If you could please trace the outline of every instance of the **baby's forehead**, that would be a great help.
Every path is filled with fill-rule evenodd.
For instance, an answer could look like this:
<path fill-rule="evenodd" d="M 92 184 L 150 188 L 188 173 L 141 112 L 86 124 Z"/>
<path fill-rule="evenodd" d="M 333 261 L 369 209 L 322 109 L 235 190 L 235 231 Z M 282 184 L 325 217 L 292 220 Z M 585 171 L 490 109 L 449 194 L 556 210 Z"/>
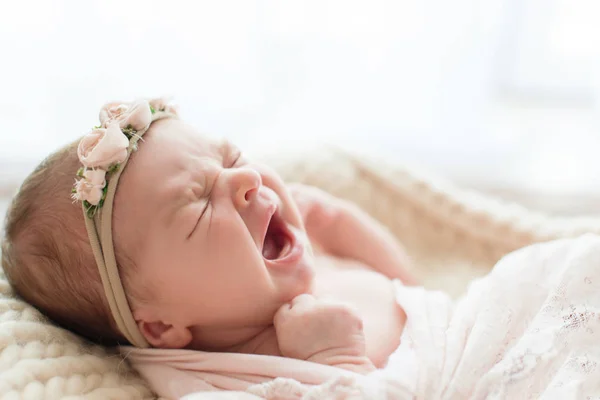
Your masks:
<path fill-rule="evenodd" d="M 161 120 L 154 123 L 144 137 L 121 179 L 117 193 L 120 199 L 136 204 L 139 224 L 146 224 L 148 219 L 156 219 L 165 213 L 166 209 L 181 207 L 199 197 L 205 188 L 206 182 L 205 178 L 217 165 L 221 165 L 229 147 L 226 141 L 202 134 L 192 127 L 178 120 Z"/>
<path fill-rule="evenodd" d="M 181 159 L 178 155 L 187 155 L 193 157 L 205 157 L 218 156 L 220 153 L 224 144 L 223 140 L 209 136 L 200 132 L 195 128 L 176 119 L 168 119 L 155 122 L 151 127 L 144 137 L 144 142 L 140 146 L 140 152 L 150 153 L 147 158 L 152 158 L 161 155 L 168 160 L 171 155 L 173 161 Z M 147 148 L 143 149 L 141 148 L 145 143 Z"/>

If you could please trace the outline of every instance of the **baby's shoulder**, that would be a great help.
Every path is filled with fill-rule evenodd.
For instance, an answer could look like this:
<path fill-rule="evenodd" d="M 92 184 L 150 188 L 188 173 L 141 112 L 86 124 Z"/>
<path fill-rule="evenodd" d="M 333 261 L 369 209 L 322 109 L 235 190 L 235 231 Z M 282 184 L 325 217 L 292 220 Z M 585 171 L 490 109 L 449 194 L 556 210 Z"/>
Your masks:
<path fill-rule="evenodd" d="M 326 251 L 317 244 L 313 244 L 313 248 L 315 259 L 315 268 L 319 271 L 329 272 L 328 274 L 344 273 L 350 270 L 373 270 L 363 263 L 355 260 L 340 257 Z"/>

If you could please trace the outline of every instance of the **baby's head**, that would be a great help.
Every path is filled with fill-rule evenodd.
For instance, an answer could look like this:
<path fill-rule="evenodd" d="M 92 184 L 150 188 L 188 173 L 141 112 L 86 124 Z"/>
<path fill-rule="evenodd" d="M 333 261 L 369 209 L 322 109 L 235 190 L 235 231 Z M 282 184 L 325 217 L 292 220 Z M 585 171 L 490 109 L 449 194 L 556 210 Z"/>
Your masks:
<path fill-rule="evenodd" d="M 95 153 L 78 151 L 78 142 L 68 146 L 49 157 L 28 177 L 15 197 L 7 215 L 2 252 L 2 263 L 7 276 L 17 293 L 63 326 L 103 344 L 125 343 L 126 335 L 114 320 L 129 317 L 139 335 L 151 346 L 169 348 L 222 349 L 245 335 L 270 325 L 274 314 L 281 305 L 311 288 L 313 272 L 306 235 L 296 206 L 279 176 L 267 167 L 245 159 L 236 147 L 225 141 L 218 141 L 202 135 L 178 119 L 165 113 L 162 119 L 154 117 L 149 129 L 138 129 L 144 136 L 135 146 L 128 142 L 130 157 L 116 170 L 111 166 L 124 160 L 118 150 L 105 152 L 103 156 L 111 165 L 88 167 L 75 195 L 90 211 L 84 216 L 81 202 L 70 199 L 73 180 L 82 160 L 93 164 Z M 111 209 L 112 240 L 118 273 L 128 301 L 110 300 L 114 291 L 101 279 L 100 270 L 110 271 L 106 237 L 101 233 Z M 107 134 L 116 125 L 109 120 L 107 131 L 100 131 L 106 140 L 117 142 L 123 138 Z M 89 242 L 101 236 L 100 263 Z M 98 136 L 87 134 L 82 143 L 96 145 Z M 108 171 L 106 187 L 96 175 L 98 170 Z M 122 125 L 120 133 L 136 137 L 130 125 Z M 122 308 L 124 303 L 128 311 L 115 311 L 115 303 Z M 88 233 L 96 226 L 100 235 Z"/>

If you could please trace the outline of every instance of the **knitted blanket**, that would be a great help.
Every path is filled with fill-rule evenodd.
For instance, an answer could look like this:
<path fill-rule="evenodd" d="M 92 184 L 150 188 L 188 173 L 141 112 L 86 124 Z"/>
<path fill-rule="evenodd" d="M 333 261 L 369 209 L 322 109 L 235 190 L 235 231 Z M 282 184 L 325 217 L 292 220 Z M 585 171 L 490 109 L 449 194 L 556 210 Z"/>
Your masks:
<path fill-rule="evenodd" d="M 397 162 L 364 157 L 337 149 L 322 149 L 317 151 L 262 156 L 287 180 L 313 185 L 355 202 L 390 229 L 405 246 L 417 267 L 414 272 L 427 289 L 445 289 L 453 298 L 462 293 L 471 279 L 485 275 L 503 255 L 529 244 L 559 238 L 576 236 L 588 232 L 600 233 L 600 218 L 553 218 L 470 191 L 461 190 L 448 183 L 400 166 Z M 93 345 L 70 333 L 53 325 L 32 307 L 13 297 L 9 286 L 0 274 L 0 398 L 5 399 L 62 399 L 66 398 L 107 399 L 151 399 L 155 397 L 147 385 L 116 352 Z"/>

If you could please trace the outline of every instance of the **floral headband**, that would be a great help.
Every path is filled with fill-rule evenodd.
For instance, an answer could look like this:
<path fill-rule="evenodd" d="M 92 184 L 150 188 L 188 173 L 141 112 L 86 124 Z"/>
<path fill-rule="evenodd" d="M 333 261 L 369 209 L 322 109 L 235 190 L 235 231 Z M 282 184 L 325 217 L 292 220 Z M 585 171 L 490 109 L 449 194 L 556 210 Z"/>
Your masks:
<path fill-rule="evenodd" d="M 139 347 L 150 347 L 139 330 L 126 297 L 117 266 L 112 237 L 112 211 L 114 198 L 119 178 L 129 159 L 132 152 L 137 150 L 138 142 L 146 132 L 154 121 L 165 118 L 177 118 L 177 109 L 164 98 L 148 100 L 141 100 L 130 103 L 115 102 L 106 104 L 100 111 L 100 124 L 82 138 L 78 146 L 78 158 L 83 165 L 77 172 L 78 177 L 72 190 L 72 198 L 76 201 L 81 201 L 86 228 L 111 312 L 119 329 L 132 345 Z"/>

